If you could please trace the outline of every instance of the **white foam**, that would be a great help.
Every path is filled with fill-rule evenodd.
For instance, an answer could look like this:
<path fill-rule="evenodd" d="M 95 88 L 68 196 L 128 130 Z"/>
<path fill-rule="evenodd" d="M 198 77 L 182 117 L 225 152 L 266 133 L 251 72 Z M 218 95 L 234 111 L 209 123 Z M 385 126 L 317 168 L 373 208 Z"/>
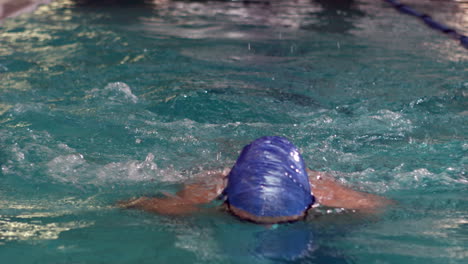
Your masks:
<path fill-rule="evenodd" d="M 113 95 L 108 93 L 109 97 L 108 98 L 113 101 L 121 101 L 122 99 L 136 103 L 138 102 L 138 97 L 133 94 L 131 88 L 126 84 L 122 82 L 116 82 L 112 83 L 109 83 L 109 84 L 105 86 L 104 90 L 116 93 Z"/>
<path fill-rule="evenodd" d="M 429 183 L 440 186 L 453 184 L 458 181 L 445 172 L 439 173 L 434 173 L 425 168 L 420 168 L 409 172 L 403 172 L 394 174 L 393 180 L 389 184 L 392 190 L 417 188 L 424 187 Z"/>
<path fill-rule="evenodd" d="M 87 162 L 85 157 L 79 153 L 67 154 L 56 156 L 46 164 L 48 175 L 56 181 L 69 184 L 80 185 L 86 185 L 105 186 L 111 184 L 141 183 L 148 182 L 166 182 L 173 183 L 180 182 L 187 179 L 187 175 L 182 173 L 170 166 L 161 170 L 154 161 L 154 156 L 151 152 L 147 155 L 144 161 L 136 160 L 131 160 L 119 162 L 112 162 L 104 165 L 100 165 Z M 4 172 L 10 169 L 6 166 L 1 166 Z"/>
<path fill-rule="evenodd" d="M 397 131 L 411 131 L 413 127 L 411 120 L 407 119 L 405 119 L 401 113 L 395 112 L 389 110 L 383 109 L 384 110 L 379 110 L 376 115 L 374 115 L 370 116 L 370 118 L 378 120 L 384 123 L 393 128 L 397 128 Z"/>
<path fill-rule="evenodd" d="M 420 168 L 409 171 L 402 171 L 404 164 L 401 165 L 388 172 L 386 178 L 375 177 L 377 173 L 375 169 L 369 168 L 361 172 L 345 173 L 335 172 L 337 173 L 332 173 L 337 176 L 345 183 L 351 181 L 360 184 L 354 187 L 364 191 L 369 191 L 375 193 L 384 193 L 390 190 L 394 191 L 399 190 L 409 190 L 421 188 L 425 188 L 428 184 L 442 186 L 449 186 L 455 184 L 467 184 L 461 179 L 451 177 L 449 173 L 445 172 L 437 173 L 432 172 L 426 168 Z"/>
<path fill-rule="evenodd" d="M 163 182 L 179 182 L 186 178 L 179 172 L 172 167 L 169 167 L 161 170 L 154 161 L 154 155 L 150 152 L 146 157 L 144 161 L 132 160 L 124 162 L 112 162 L 98 169 L 96 174 L 97 178 L 92 182 L 99 185 L 108 182 L 116 182 L 120 183 L 127 182 L 148 182 L 152 181 Z"/>
<path fill-rule="evenodd" d="M 134 104 L 138 102 L 138 96 L 134 95 L 130 87 L 126 84 L 122 82 L 116 82 L 112 83 L 108 83 L 104 88 L 97 88 L 87 91 L 87 99 L 97 100 L 97 103 L 101 105 L 104 100 L 104 104 L 111 105 L 118 105 L 132 103 Z"/>
<path fill-rule="evenodd" d="M 14 105 L 13 110 L 16 114 L 22 114 L 27 112 L 31 112 L 36 113 L 44 112 L 45 108 L 44 104 L 40 103 L 34 103 L 28 102 L 30 103 L 18 103 Z"/>
<path fill-rule="evenodd" d="M 125 162 L 114 162 L 110 163 L 99 169 L 97 173 L 98 179 L 106 181 L 134 181 L 136 182 L 152 180 L 156 175 L 158 171 L 158 167 L 154 162 L 154 156 L 151 152 L 146 157 L 145 161 L 141 162 L 134 160 L 129 161 Z"/>
<path fill-rule="evenodd" d="M 62 155 L 58 156 L 47 163 L 48 173 L 49 171 L 50 176 L 59 181 L 64 182 L 80 183 L 81 168 L 86 164 L 86 162 L 82 154 L 77 153 L 77 154 Z"/>

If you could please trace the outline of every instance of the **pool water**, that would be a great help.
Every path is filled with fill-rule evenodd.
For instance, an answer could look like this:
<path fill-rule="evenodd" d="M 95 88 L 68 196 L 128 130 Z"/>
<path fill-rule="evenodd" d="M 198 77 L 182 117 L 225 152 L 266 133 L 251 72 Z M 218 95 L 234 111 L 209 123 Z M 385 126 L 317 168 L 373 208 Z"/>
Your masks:
<path fill-rule="evenodd" d="M 33 12 L 5 20 L 0 26 L 0 259 L 6 263 L 440 263 L 465 263 L 468 257 L 467 140 L 468 52 L 456 42 L 426 27 L 419 21 L 399 13 L 382 1 L 298 1 L 159 1 L 107 6 L 85 1 L 56 1 Z M 321 208 L 305 221 L 268 227 L 242 222 L 219 209 L 219 200 L 209 204 L 205 212 L 181 217 L 169 217 L 116 208 L 116 202 L 134 197 L 175 191 L 201 171 L 232 167 L 241 147 L 264 134 L 286 136 L 300 148 L 309 168 L 332 173 L 338 180 L 355 189 L 380 195 L 395 200 L 396 206 L 374 216 Z M 462 2 L 408 1 L 417 8 L 433 15 L 466 34 L 468 9 Z"/>

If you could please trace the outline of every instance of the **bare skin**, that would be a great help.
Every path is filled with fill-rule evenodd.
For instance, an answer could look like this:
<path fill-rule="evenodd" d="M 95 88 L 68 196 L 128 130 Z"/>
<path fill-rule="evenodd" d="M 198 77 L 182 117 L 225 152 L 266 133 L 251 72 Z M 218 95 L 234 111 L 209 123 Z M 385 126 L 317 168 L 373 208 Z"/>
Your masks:
<path fill-rule="evenodd" d="M 228 171 L 224 170 L 225 171 L 209 171 L 195 177 L 200 179 L 197 182 L 185 185 L 183 189 L 176 193 L 175 195 L 164 193 L 165 197 L 159 198 L 142 197 L 128 201 L 120 202 L 119 205 L 124 208 L 133 208 L 165 215 L 180 215 L 189 214 L 200 210 L 199 205 L 208 203 L 219 197 L 227 184 L 227 179 Z"/>
<path fill-rule="evenodd" d="M 341 208 L 366 212 L 372 212 L 392 204 L 391 201 L 380 196 L 372 194 L 356 191 L 339 183 L 330 175 L 326 173 L 314 171 L 307 169 L 312 191 L 319 204 L 329 207 Z"/>
<path fill-rule="evenodd" d="M 133 208 L 155 213 L 166 215 L 180 215 L 189 214 L 200 210 L 199 205 L 206 204 L 217 198 L 222 192 L 227 184 L 228 169 L 223 171 L 209 171 L 200 176 L 200 180 L 195 183 L 185 185 L 183 189 L 178 192 L 174 195 L 166 193 L 164 198 L 157 198 L 143 197 L 128 201 L 119 203 L 122 208 Z M 355 210 L 366 212 L 375 212 L 379 209 L 391 204 L 391 201 L 379 196 L 367 193 L 356 191 L 346 187 L 334 180 L 332 176 L 326 173 L 314 171 L 307 169 L 310 185 L 317 202 L 323 206 Z M 260 217 L 252 215 L 242 210 L 228 205 L 228 209 L 234 214 L 243 219 L 266 224 L 296 220 L 302 218 L 304 214 L 296 216 L 286 217 Z"/>

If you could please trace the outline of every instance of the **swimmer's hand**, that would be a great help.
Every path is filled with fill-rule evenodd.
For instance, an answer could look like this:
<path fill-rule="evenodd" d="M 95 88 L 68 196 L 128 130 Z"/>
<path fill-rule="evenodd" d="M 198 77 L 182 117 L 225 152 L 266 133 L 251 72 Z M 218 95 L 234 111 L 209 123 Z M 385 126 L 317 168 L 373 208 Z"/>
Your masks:
<path fill-rule="evenodd" d="M 192 184 L 185 185 L 184 188 L 175 195 L 164 193 L 165 197 L 159 198 L 142 197 L 117 203 L 119 207 L 129 209 L 138 209 L 160 214 L 169 215 L 178 215 L 189 214 L 200 210 L 199 205 L 208 203 L 217 198 L 223 191 L 226 185 L 226 177 L 229 171 L 226 170 L 222 171 L 208 171 L 196 176 L 197 182 Z"/>
<path fill-rule="evenodd" d="M 364 212 L 374 212 L 392 204 L 392 201 L 380 196 L 353 190 L 339 183 L 330 175 L 326 173 L 314 171 L 307 169 L 312 190 L 319 204 L 330 207 L 358 210 Z"/>

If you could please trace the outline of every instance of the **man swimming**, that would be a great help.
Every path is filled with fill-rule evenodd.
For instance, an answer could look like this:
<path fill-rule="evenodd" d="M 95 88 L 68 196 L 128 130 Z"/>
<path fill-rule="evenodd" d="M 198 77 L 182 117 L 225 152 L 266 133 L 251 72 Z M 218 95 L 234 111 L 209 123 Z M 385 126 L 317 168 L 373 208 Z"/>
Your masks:
<path fill-rule="evenodd" d="M 314 204 L 319 204 L 324 206 L 363 211 L 374 211 L 391 203 L 384 198 L 371 194 L 355 191 L 338 183 L 328 174 L 307 169 L 301 155 L 296 147 L 285 138 L 276 136 L 269 136 L 260 138 L 245 146 L 231 171 L 212 171 L 204 173 L 205 180 L 192 184 L 185 185 L 183 189 L 175 195 L 166 194 L 164 198 L 157 198 L 143 197 L 126 202 L 119 203 L 121 207 L 138 209 L 168 215 L 176 215 L 187 214 L 199 210 L 200 206 L 220 197 L 224 199 L 227 210 L 241 219 L 263 224 L 272 224 L 282 222 L 288 222 L 303 219 Z"/>

